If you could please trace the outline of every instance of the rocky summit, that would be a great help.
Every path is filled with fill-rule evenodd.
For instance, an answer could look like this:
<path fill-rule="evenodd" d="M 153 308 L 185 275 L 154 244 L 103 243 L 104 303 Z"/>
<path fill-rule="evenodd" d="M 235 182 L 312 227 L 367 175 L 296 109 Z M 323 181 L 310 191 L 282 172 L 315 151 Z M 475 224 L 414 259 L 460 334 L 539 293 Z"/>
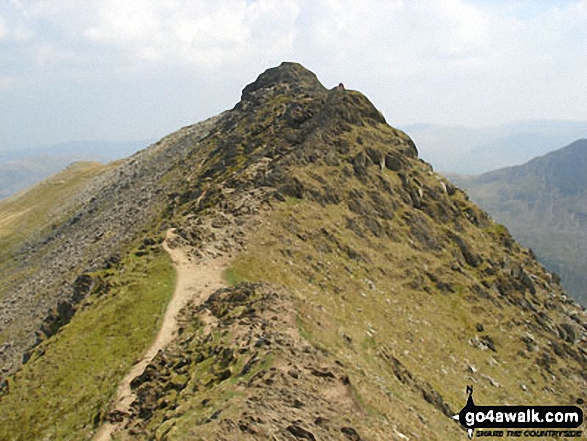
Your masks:
<path fill-rule="evenodd" d="M 240 102 L 220 115 L 178 131 L 129 158 L 106 166 L 79 165 L 0 204 L 1 285 L 0 354 L 2 364 L 0 440 L 459 440 L 468 435 L 452 417 L 466 404 L 466 386 L 473 386 L 478 405 L 582 405 L 587 384 L 587 314 L 564 293 L 554 276 L 537 263 L 532 252 L 518 245 L 505 228 L 495 223 L 463 193 L 421 160 L 410 136 L 390 126 L 364 94 L 341 87 L 326 89 L 314 74 L 296 63 L 285 63 L 266 71 L 243 90 Z"/>

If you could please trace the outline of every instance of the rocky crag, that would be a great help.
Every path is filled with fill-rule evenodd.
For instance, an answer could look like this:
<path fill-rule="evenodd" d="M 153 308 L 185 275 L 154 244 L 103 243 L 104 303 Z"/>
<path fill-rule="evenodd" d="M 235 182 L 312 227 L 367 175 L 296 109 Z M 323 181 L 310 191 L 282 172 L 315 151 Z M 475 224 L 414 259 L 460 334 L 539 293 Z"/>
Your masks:
<path fill-rule="evenodd" d="M 231 110 L 201 124 L 185 128 L 103 173 L 78 196 L 74 210 L 62 223 L 21 248 L 8 274 L 30 273 L 25 280 L 14 277 L 5 322 L 27 321 L 20 335 L 8 328 L 12 365 L 0 408 L 13 412 L 0 433 L 10 439 L 89 439 L 105 421 L 125 420 L 114 436 L 118 439 L 180 440 L 185 439 L 327 439 L 356 440 L 457 439 L 466 435 L 450 417 L 465 404 L 465 385 L 474 384 L 477 401 L 489 404 L 574 404 L 587 385 L 587 318 L 584 310 L 574 303 L 527 249 L 520 247 L 505 230 L 469 201 L 466 195 L 418 158 L 417 148 L 406 134 L 388 125 L 380 112 L 360 92 L 325 88 L 314 74 L 295 63 L 285 63 L 262 74 L 243 90 L 241 101 Z M 227 258 L 225 277 L 231 287 L 212 292 L 204 303 L 189 305 L 182 311 L 179 337 L 157 355 L 131 385 L 136 398 L 125 416 L 112 411 L 115 386 L 125 373 L 119 371 L 104 380 L 107 365 L 93 366 L 92 378 L 103 378 L 83 407 L 60 403 L 60 421 L 37 412 L 27 433 L 18 425 L 17 401 L 30 399 L 22 390 L 35 384 L 35 373 L 60 360 L 52 357 L 87 317 L 104 311 L 133 285 L 123 278 L 160 258 L 162 237 L 169 227 L 176 227 L 177 245 L 188 249 L 193 259 Z M 42 288 L 44 303 L 31 314 L 25 306 Z M 35 343 L 33 335 L 49 323 L 57 324 Z M 14 360 L 26 350 L 31 360 L 19 369 Z M 73 305 L 63 321 L 57 305 Z M 122 318 L 128 311 L 114 310 L 106 318 Z M 58 309 L 42 316 L 48 306 Z"/>

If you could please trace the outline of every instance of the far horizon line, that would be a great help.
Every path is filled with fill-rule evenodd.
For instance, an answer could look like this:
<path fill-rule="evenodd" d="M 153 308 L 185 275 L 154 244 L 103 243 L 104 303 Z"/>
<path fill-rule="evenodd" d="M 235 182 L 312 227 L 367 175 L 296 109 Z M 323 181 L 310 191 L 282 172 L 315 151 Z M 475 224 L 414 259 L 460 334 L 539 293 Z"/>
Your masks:
<path fill-rule="evenodd" d="M 473 124 L 469 125 L 463 124 L 454 124 L 438 122 L 424 122 L 402 123 L 396 124 L 397 126 L 410 127 L 414 128 L 419 126 L 422 127 L 430 126 L 448 128 L 482 129 L 496 127 L 505 127 L 522 124 L 534 124 L 538 123 L 543 124 L 553 123 L 558 124 L 558 123 L 571 124 L 587 124 L 587 120 L 573 119 L 521 119 L 519 120 L 511 120 L 507 122 L 501 122 L 490 124 L 477 125 Z"/>
<path fill-rule="evenodd" d="M 126 139 L 106 139 L 102 138 L 94 139 L 75 139 L 51 141 L 45 144 L 27 145 L 4 147 L 0 147 L 0 154 L 12 154 L 28 152 L 33 152 L 50 148 L 64 147 L 69 145 L 76 144 L 104 143 L 107 144 L 137 144 L 144 143 L 146 147 L 156 142 L 174 131 L 186 126 L 180 123 L 177 127 L 161 136 L 145 136 L 144 138 Z M 400 129 L 404 128 L 413 130 L 424 129 L 429 127 L 459 129 L 480 130 L 494 128 L 503 128 L 517 125 L 532 124 L 587 124 L 587 120 L 555 119 L 522 119 L 492 124 L 480 125 L 452 124 L 448 123 L 424 121 L 400 123 L 393 123 L 389 124 Z M 195 124 L 201 121 L 194 121 Z"/>

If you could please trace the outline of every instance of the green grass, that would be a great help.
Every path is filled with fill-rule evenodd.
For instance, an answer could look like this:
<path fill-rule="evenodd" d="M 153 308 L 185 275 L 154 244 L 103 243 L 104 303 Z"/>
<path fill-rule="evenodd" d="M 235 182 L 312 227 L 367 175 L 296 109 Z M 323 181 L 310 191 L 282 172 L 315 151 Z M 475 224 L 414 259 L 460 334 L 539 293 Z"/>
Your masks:
<path fill-rule="evenodd" d="M 231 267 L 229 267 L 224 271 L 223 276 L 225 281 L 230 285 L 236 285 L 242 282 L 246 281 L 245 277 L 237 270 Z"/>
<path fill-rule="evenodd" d="M 503 225 L 495 222 L 485 229 L 488 233 L 492 233 L 498 236 L 502 236 L 508 234 L 507 228 Z"/>
<path fill-rule="evenodd" d="M 118 383 L 149 346 L 154 338 L 160 325 L 160 319 L 173 290 L 175 274 L 168 255 L 161 250 L 141 258 L 129 257 L 125 263 L 124 274 L 109 274 L 110 281 L 117 286 L 101 298 L 92 298 L 93 303 L 77 313 L 69 324 L 54 337 L 38 348 L 46 353 L 39 357 L 34 357 L 10 383 L 10 393 L 0 399 L 0 413 L 2 420 L 0 427 L 0 440 L 24 441 L 48 439 L 55 441 L 88 439 L 99 417 L 108 411 L 108 403 L 115 393 Z"/>
<path fill-rule="evenodd" d="M 289 206 L 293 206 L 297 205 L 303 201 L 303 199 L 291 196 L 286 196 L 285 204 Z"/>
<path fill-rule="evenodd" d="M 110 169 L 113 165 L 104 166 L 98 163 L 83 162 L 73 164 L 63 171 L 10 198 L 0 201 L 0 260 L 2 264 L 0 270 L 0 297 L 4 296 L 6 290 L 28 277 L 27 271 L 34 272 L 34 267 L 24 270 L 16 268 L 12 256 L 26 241 L 30 241 L 41 236 L 62 223 L 78 208 L 78 202 L 75 198 L 95 177 Z"/>
<path fill-rule="evenodd" d="M 32 235 L 61 222 L 68 213 L 63 211 L 64 207 L 68 207 L 71 198 L 75 196 L 90 182 L 101 173 L 111 167 L 98 163 L 83 162 L 72 164 L 64 171 L 47 179 L 25 191 L 0 202 L 0 244 L 5 248 L 24 238 L 28 238 Z M 69 207 L 70 211 L 76 207 Z"/>

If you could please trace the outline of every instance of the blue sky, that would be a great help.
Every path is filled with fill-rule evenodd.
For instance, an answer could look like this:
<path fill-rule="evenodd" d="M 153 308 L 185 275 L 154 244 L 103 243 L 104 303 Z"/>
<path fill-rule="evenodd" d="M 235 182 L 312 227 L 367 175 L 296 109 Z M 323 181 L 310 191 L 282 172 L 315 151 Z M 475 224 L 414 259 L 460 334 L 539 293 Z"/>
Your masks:
<path fill-rule="evenodd" d="M 315 72 L 327 87 L 343 82 L 347 87 L 361 90 L 382 110 L 391 124 L 400 125 L 419 122 L 472 126 L 484 126 L 520 120 L 587 120 L 587 1 L 391 0 L 386 1 L 234 0 L 217 1 L 197 0 L 87 0 L 3 0 L 0 5 L 0 149 L 21 148 L 74 140 L 130 140 L 156 138 L 233 106 L 240 97 L 240 91 L 262 71 L 285 60 L 298 61 Z"/>

